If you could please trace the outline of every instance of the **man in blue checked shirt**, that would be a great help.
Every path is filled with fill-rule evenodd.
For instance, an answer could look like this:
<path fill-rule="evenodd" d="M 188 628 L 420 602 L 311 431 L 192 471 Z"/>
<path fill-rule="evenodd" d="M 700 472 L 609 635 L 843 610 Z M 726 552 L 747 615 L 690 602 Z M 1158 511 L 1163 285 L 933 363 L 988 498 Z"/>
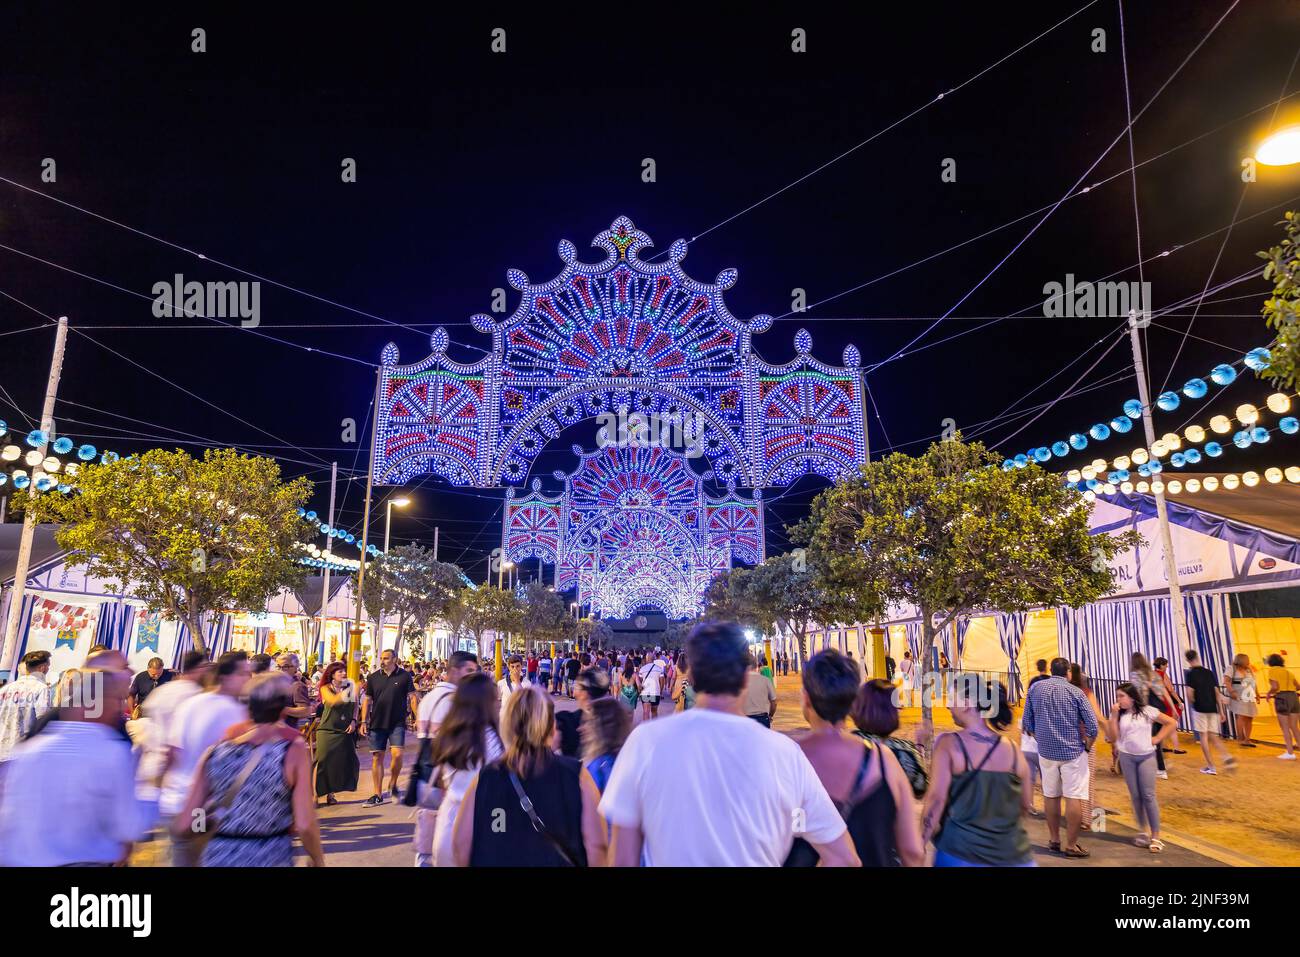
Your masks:
<path fill-rule="evenodd" d="M 1077 843 L 1082 821 L 1082 802 L 1087 799 L 1089 780 L 1088 753 L 1098 733 L 1097 717 L 1085 694 L 1066 679 L 1069 665 L 1068 659 L 1057 657 L 1050 662 L 1050 679 L 1034 682 L 1028 691 L 1022 721 L 1022 732 L 1032 735 L 1037 742 L 1051 849 L 1069 858 L 1085 858 L 1091 855 Z M 1061 797 L 1066 801 L 1067 842 L 1063 851 L 1060 840 Z"/>

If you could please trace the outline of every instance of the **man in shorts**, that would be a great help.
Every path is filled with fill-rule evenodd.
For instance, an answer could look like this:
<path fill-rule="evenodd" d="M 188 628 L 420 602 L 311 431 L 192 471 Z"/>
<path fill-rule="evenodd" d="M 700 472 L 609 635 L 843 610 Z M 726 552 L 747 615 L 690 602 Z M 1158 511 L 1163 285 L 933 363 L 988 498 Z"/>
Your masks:
<path fill-rule="evenodd" d="M 368 736 L 372 762 L 371 769 L 374 792 L 364 805 L 373 807 L 384 803 L 382 755 L 387 748 L 390 755 L 389 780 L 391 797 L 395 804 L 398 800 L 398 782 L 401 769 L 407 717 L 416 711 L 418 703 L 412 673 L 398 667 L 396 656 L 392 650 L 384 650 L 380 657 L 380 668 L 367 678 L 359 730 L 362 736 Z"/>
<path fill-rule="evenodd" d="M 661 695 L 661 687 L 665 672 L 664 664 L 652 654 L 647 656 L 647 663 L 641 665 L 638 671 L 641 682 L 641 699 L 643 711 L 642 720 L 648 720 L 658 716 L 659 703 Z"/>
<path fill-rule="evenodd" d="M 1028 691 L 1022 719 L 1022 730 L 1035 738 L 1039 752 L 1039 761 L 1051 850 L 1070 858 L 1083 859 L 1091 855 L 1077 843 L 1081 829 L 1083 802 L 1087 800 L 1089 779 L 1088 752 L 1099 731 L 1096 714 L 1084 693 L 1067 680 L 1069 661 L 1059 657 L 1051 661 L 1049 678 L 1034 681 Z M 1067 840 L 1063 847 L 1060 838 L 1062 798 L 1065 802 Z"/>
<path fill-rule="evenodd" d="M 1185 653 L 1187 664 L 1185 675 L 1186 684 L 1192 692 L 1192 720 L 1205 760 L 1201 773 L 1209 775 L 1217 775 L 1212 750 L 1217 749 L 1222 756 L 1224 767 L 1230 771 L 1235 769 L 1236 761 L 1227 751 L 1220 738 L 1223 716 L 1224 698 L 1214 673 L 1201 665 L 1197 651 L 1189 649 Z"/>

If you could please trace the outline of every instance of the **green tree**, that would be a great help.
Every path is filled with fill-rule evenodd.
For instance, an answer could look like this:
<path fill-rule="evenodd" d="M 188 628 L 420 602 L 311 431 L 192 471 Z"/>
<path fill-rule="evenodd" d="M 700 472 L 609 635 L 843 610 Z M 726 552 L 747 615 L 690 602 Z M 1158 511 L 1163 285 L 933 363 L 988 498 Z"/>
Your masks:
<path fill-rule="evenodd" d="M 227 609 L 259 610 L 280 590 L 298 586 L 306 574 L 301 548 L 313 530 L 296 512 L 310 497 L 313 485 L 303 477 L 285 483 L 274 459 L 243 455 L 232 449 L 208 450 L 200 460 L 181 450 L 154 449 L 138 455 L 82 467 L 73 481 L 75 492 L 18 498 L 18 503 L 32 510 L 38 521 L 61 524 L 55 540 L 95 576 L 120 581 L 130 594 L 170 620 L 182 620 L 190 629 L 196 650 L 207 652 L 200 620 L 206 613 Z"/>
<path fill-rule="evenodd" d="M 459 601 L 464 610 L 462 627 L 474 638 L 481 652 L 487 632 L 492 631 L 502 635 L 520 630 L 523 619 L 523 609 L 513 591 L 483 586 L 476 589 L 467 587 L 461 591 Z"/>
<path fill-rule="evenodd" d="M 794 529 L 794 539 L 808 543 L 808 557 L 823 587 L 862 618 L 874 617 L 892 604 L 909 604 L 919 611 L 923 636 L 922 675 L 929 671 L 935 636 L 960 616 L 983 610 L 1020 611 L 1043 606 L 1082 606 L 1115 590 L 1109 558 L 1140 541 L 1138 533 L 1089 535 L 1089 508 L 1079 492 L 1037 465 L 1004 471 L 998 457 L 979 444 L 957 440 L 934 444 L 918 457 L 895 454 L 863 466 L 860 476 L 842 479 L 814 499 L 809 516 Z M 929 695 L 923 697 L 923 719 L 930 721 Z"/>
<path fill-rule="evenodd" d="M 563 600 L 552 588 L 535 581 L 525 586 L 522 597 L 522 628 L 526 648 L 534 641 L 562 641 L 567 633 L 566 624 L 571 625 L 573 621 Z"/>
<path fill-rule="evenodd" d="M 1272 344 L 1270 365 L 1260 373 L 1279 387 L 1295 388 L 1300 380 L 1300 321 L 1297 317 L 1297 307 L 1300 303 L 1300 212 L 1288 211 L 1279 225 L 1283 226 L 1283 239 L 1280 244 L 1257 254 L 1267 262 L 1263 272 L 1263 278 L 1273 283 L 1273 294 L 1265 300 L 1262 311 L 1268 327 L 1274 331 L 1276 341 Z"/>
<path fill-rule="evenodd" d="M 807 632 L 813 623 L 826 626 L 858 617 L 840 589 L 824 587 L 807 561 L 807 551 L 799 550 L 766 559 L 748 573 L 746 593 L 752 616 L 758 619 L 763 632 L 770 635 L 776 625 L 793 634 L 796 639 L 801 661 L 807 660 Z"/>
<path fill-rule="evenodd" d="M 363 601 L 368 614 L 377 620 L 382 615 L 398 615 L 398 634 L 409 641 L 411 636 L 424 635 L 437 621 L 446 619 L 449 608 L 460 593 L 463 583 L 461 570 L 455 565 L 436 561 L 430 551 L 416 543 L 393 548 L 377 557 L 368 565 L 363 588 Z"/>

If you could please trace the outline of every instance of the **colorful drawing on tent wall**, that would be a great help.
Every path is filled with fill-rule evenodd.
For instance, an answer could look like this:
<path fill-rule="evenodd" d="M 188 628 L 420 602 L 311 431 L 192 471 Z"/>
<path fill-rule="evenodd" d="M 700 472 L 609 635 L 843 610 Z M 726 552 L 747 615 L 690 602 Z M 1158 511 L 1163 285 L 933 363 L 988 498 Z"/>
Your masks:
<path fill-rule="evenodd" d="M 58 631 L 54 648 L 66 647 L 70 649 L 75 649 L 77 638 L 77 631 L 72 628 L 63 628 Z"/>
<path fill-rule="evenodd" d="M 136 651 L 148 650 L 157 652 L 159 648 L 161 619 L 158 614 L 151 614 L 142 620 L 137 631 Z"/>

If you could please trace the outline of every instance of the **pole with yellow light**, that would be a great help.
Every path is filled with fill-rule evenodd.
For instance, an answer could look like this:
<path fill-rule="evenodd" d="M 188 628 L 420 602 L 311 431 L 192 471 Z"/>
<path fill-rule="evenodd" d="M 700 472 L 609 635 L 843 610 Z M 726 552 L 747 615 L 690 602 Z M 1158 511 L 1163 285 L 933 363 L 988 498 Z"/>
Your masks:
<path fill-rule="evenodd" d="M 371 431 L 371 443 L 366 482 L 366 489 L 363 510 L 363 522 L 356 588 L 355 618 L 349 633 L 347 668 L 348 677 L 355 683 L 359 680 L 361 651 L 363 594 L 364 578 L 368 555 L 368 535 L 373 486 L 374 463 L 382 376 L 382 367 L 376 370 L 376 381 L 374 403 L 374 414 Z"/>
<path fill-rule="evenodd" d="M 412 502 L 405 494 L 387 498 L 385 510 L 386 514 L 383 550 L 385 554 L 389 551 L 392 507 L 404 508 Z M 378 650 L 383 651 L 383 630 L 385 622 L 384 610 L 380 608 L 376 631 Z M 395 655 L 399 650 L 401 637 L 399 633 L 394 650 Z"/>
<path fill-rule="evenodd" d="M 498 630 L 494 644 L 494 675 L 496 680 L 499 681 L 504 677 L 503 634 Z M 498 564 L 498 590 L 504 590 L 504 573 L 506 569 L 513 567 L 513 563 L 507 560 L 502 556 Z"/>

